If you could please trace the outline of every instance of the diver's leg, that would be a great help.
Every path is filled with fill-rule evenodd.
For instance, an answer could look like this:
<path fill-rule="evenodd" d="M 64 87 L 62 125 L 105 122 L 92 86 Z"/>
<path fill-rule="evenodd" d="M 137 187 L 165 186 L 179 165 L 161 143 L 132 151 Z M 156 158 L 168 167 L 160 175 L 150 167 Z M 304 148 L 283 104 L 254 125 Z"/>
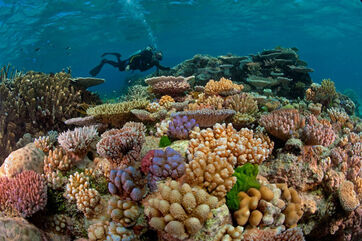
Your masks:
<path fill-rule="evenodd" d="M 113 55 L 117 57 L 118 60 L 121 56 L 121 54 L 114 52 L 105 52 L 107 53 L 103 53 L 101 57 L 103 57 L 107 55 Z"/>
<path fill-rule="evenodd" d="M 96 76 L 101 70 L 103 66 L 106 62 L 105 63 L 105 59 L 103 59 L 100 64 L 95 67 L 89 71 L 89 74 L 92 76 Z"/>

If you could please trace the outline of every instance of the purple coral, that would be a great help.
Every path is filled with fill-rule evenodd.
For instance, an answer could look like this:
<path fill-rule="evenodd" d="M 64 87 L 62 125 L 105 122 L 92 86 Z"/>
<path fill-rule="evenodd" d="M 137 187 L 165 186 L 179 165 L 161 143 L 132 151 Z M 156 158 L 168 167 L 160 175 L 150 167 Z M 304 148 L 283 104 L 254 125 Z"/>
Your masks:
<path fill-rule="evenodd" d="M 175 116 L 169 124 L 168 135 L 170 137 L 174 139 L 187 139 L 189 135 L 189 133 L 195 126 L 199 126 L 196 123 L 195 119 L 191 119 L 189 120 L 187 116 Z"/>
<path fill-rule="evenodd" d="M 129 198 L 134 201 L 140 201 L 143 197 L 144 193 L 144 189 L 142 184 L 142 177 L 139 171 L 137 171 L 134 167 L 130 166 L 126 168 L 119 170 L 110 170 L 110 181 L 108 184 L 109 193 L 118 195 L 124 198 Z"/>
<path fill-rule="evenodd" d="M 170 177 L 174 179 L 180 178 L 185 172 L 185 163 L 183 158 L 180 153 L 169 147 L 164 150 L 166 151 L 160 150 L 154 150 L 154 156 L 152 160 L 151 164 L 149 168 L 149 183 L 151 190 L 155 190 L 157 185 L 156 186 L 156 182 L 165 178 Z"/>

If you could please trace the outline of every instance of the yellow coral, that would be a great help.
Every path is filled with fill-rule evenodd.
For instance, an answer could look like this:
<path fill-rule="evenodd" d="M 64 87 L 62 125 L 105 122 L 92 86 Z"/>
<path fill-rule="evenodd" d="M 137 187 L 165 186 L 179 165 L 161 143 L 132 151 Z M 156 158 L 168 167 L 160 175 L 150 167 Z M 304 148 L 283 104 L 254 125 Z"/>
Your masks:
<path fill-rule="evenodd" d="M 175 101 L 172 97 L 168 95 L 165 95 L 161 97 L 159 101 L 159 105 L 165 107 L 167 109 L 169 109 L 171 107 L 172 103 L 176 102 Z"/>
<path fill-rule="evenodd" d="M 206 85 L 205 88 L 205 93 L 209 95 L 231 95 L 239 92 L 243 89 L 243 85 L 239 85 L 232 83 L 232 81 L 228 79 L 222 77 L 219 81 L 210 80 Z"/>

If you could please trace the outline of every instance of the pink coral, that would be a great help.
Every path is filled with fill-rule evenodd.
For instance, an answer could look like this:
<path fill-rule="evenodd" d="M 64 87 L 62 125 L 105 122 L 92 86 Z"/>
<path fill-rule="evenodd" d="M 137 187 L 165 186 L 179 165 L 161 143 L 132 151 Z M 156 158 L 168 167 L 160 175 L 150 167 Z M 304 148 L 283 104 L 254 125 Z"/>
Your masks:
<path fill-rule="evenodd" d="M 40 175 L 33 171 L 26 170 L 21 173 L 10 179 L 6 177 L 0 178 L 0 209 L 3 209 L 8 212 L 15 213 L 23 217 L 27 217 L 31 216 L 36 212 L 43 209 L 47 202 L 47 186 L 45 181 Z"/>
<path fill-rule="evenodd" d="M 187 82 L 191 79 L 195 77 L 193 76 L 187 77 L 187 78 L 180 76 L 176 77 L 172 76 L 157 76 L 159 77 L 154 77 L 146 79 L 145 82 L 151 86 L 152 88 L 152 92 L 156 94 L 163 95 L 169 95 L 174 97 L 175 96 L 184 95 L 185 91 L 189 90 L 191 85 Z"/>
<path fill-rule="evenodd" d="M 87 127 L 76 128 L 73 130 L 69 130 L 60 134 L 58 137 L 58 141 L 59 143 L 66 152 L 72 155 L 75 159 L 80 160 L 84 158 L 90 148 L 91 143 L 98 139 L 98 134 L 97 130 L 95 126 L 85 126 Z"/>
<path fill-rule="evenodd" d="M 141 170 L 144 174 L 148 174 L 150 165 L 151 165 L 153 157 L 154 157 L 154 151 L 156 150 L 150 150 L 143 158 L 141 162 Z"/>
<path fill-rule="evenodd" d="M 102 138 L 97 144 L 97 152 L 103 157 L 107 158 L 111 163 L 114 168 L 120 167 L 123 165 L 135 162 L 140 158 L 140 153 L 142 146 L 145 141 L 145 137 L 144 132 L 145 128 L 142 123 L 137 123 L 129 122 L 131 123 L 126 123 L 122 129 L 113 129 L 103 133 Z"/>
<path fill-rule="evenodd" d="M 331 126 L 326 125 L 319 123 L 315 116 L 311 115 L 307 117 L 307 123 L 303 131 L 305 142 L 306 144 L 311 145 L 320 145 L 327 146 L 331 145 L 334 141 L 336 137 L 336 136 Z"/>
<path fill-rule="evenodd" d="M 278 138 L 282 140 L 286 140 L 293 136 L 299 128 L 304 127 L 305 123 L 304 117 L 300 115 L 298 110 L 294 109 L 278 109 L 280 110 L 275 110 L 268 114 L 261 116 L 260 120 L 260 124 L 266 128 L 267 132 Z"/>

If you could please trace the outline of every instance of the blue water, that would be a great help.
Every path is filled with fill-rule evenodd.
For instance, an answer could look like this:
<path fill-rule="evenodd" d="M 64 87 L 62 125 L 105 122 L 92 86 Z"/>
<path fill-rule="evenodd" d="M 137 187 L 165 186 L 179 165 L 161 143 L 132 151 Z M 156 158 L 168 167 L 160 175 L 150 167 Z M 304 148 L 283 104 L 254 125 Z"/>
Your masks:
<path fill-rule="evenodd" d="M 301 59 L 306 61 L 315 71 L 312 75 L 313 81 L 319 82 L 324 78 L 332 78 L 339 90 L 353 88 L 361 97 L 362 93 L 362 72 L 361 67 L 362 45 L 362 4 L 360 0 L 189 0 L 160 1 L 152 0 L 137 1 L 133 0 L 91 0 L 87 1 L 73 0 L 42 1 L 38 0 L 18 0 L 8 1 L 0 0 L 0 64 L 11 63 L 20 69 L 47 72 L 56 72 L 71 65 L 73 76 L 89 76 L 88 71 L 100 62 L 102 52 L 117 51 L 126 57 L 139 49 L 151 44 L 158 47 L 164 54 L 163 65 L 173 66 L 198 53 L 216 55 L 231 53 L 239 55 L 246 55 L 277 46 L 298 47 Z M 122 73 L 106 65 L 98 77 L 106 78 L 107 82 L 95 89 L 101 92 L 125 88 L 128 79 L 137 77 L 148 73 L 131 72 Z"/>

